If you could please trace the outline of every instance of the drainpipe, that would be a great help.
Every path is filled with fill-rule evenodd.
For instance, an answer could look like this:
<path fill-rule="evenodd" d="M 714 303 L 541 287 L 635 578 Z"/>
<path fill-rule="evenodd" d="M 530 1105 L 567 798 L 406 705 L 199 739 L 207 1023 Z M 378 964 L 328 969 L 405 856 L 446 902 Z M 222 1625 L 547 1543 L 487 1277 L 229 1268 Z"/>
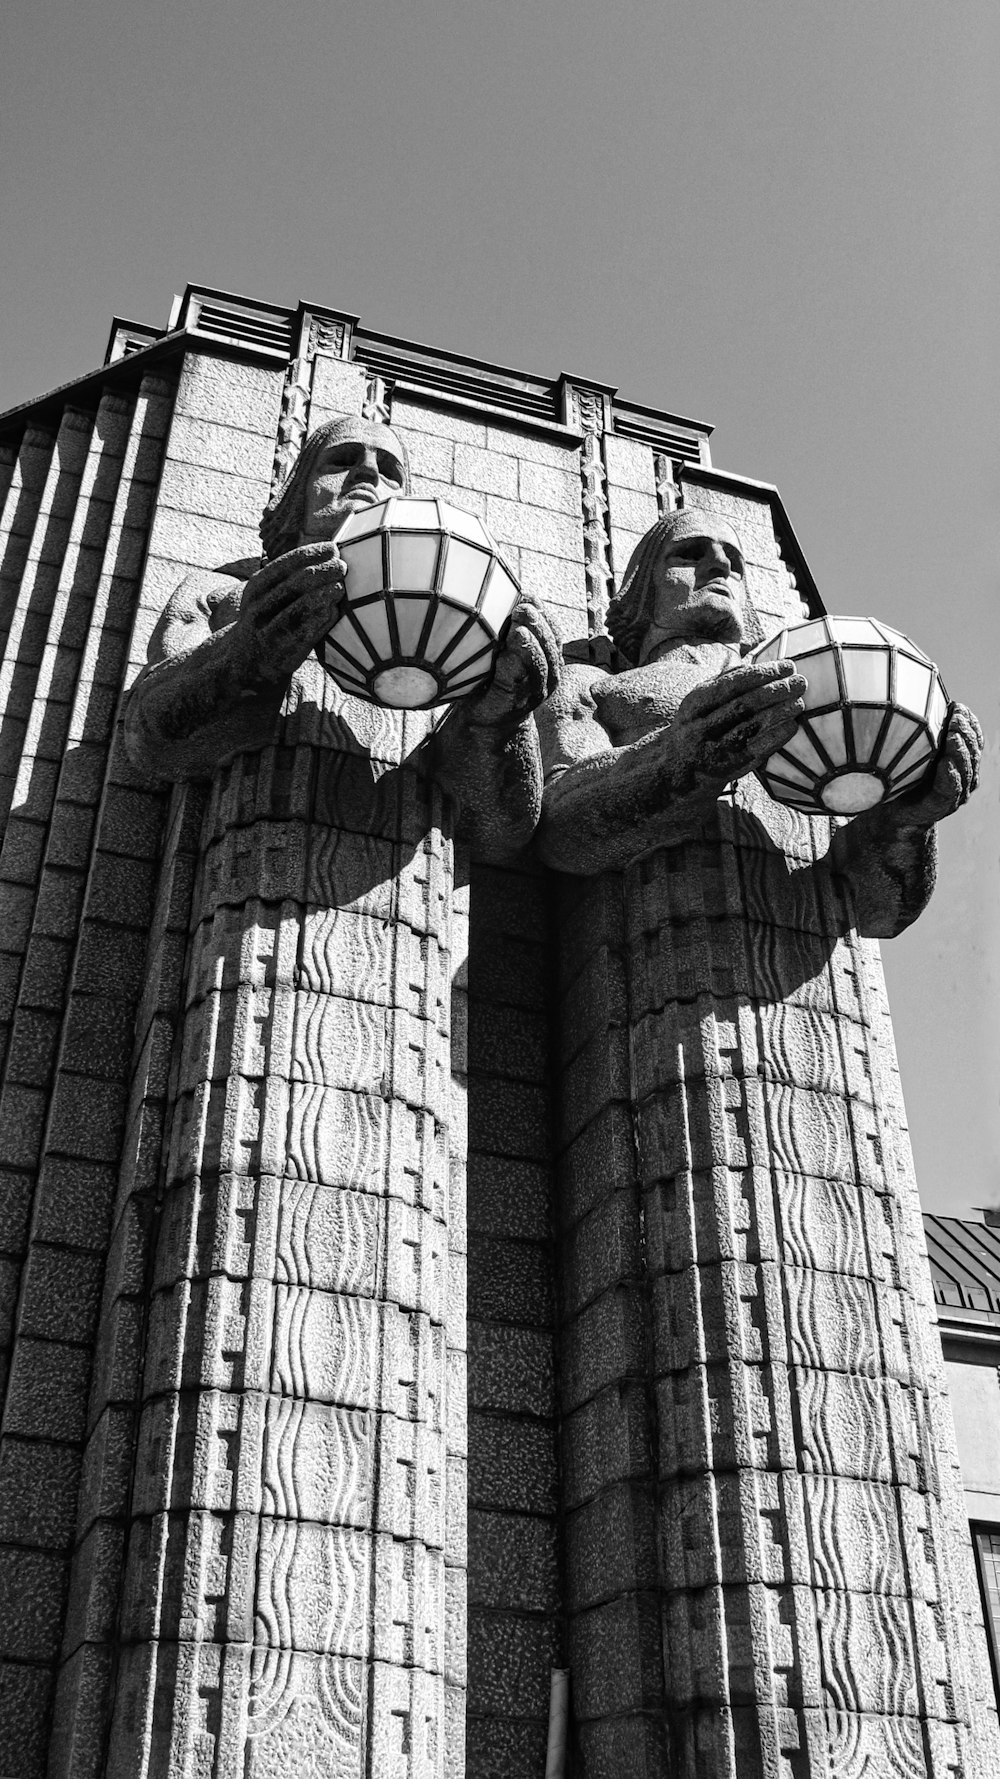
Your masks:
<path fill-rule="evenodd" d="M 568 1720 L 569 1685 L 569 1669 L 552 1669 L 551 1674 L 547 1753 L 545 1779 L 565 1779 Z"/>

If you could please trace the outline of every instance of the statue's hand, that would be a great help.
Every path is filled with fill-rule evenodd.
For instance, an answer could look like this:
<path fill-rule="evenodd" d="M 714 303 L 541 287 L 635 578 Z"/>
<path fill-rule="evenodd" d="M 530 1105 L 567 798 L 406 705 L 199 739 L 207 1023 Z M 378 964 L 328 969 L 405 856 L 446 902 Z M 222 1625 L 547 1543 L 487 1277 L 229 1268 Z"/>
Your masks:
<path fill-rule="evenodd" d="M 758 767 L 793 734 L 804 707 L 803 697 L 808 685 L 790 660 L 744 663 L 697 687 L 683 699 L 669 728 L 665 732 L 672 754 L 694 779 L 718 788 Z"/>
<path fill-rule="evenodd" d="M 298 547 L 265 564 L 246 582 L 233 632 L 238 677 L 248 686 L 287 679 L 335 622 L 343 598 L 346 569 L 333 541 L 321 541 Z"/>
<path fill-rule="evenodd" d="M 936 765 L 925 784 L 881 807 L 884 818 L 900 828 L 926 829 L 953 813 L 965 803 L 978 786 L 980 761 L 984 743 L 983 732 L 974 714 L 964 705 L 952 704 L 945 728 Z"/>
<path fill-rule="evenodd" d="M 558 684 L 561 667 L 561 648 L 552 625 L 540 605 L 529 596 L 522 595 L 515 606 L 505 641 L 500 650 L 492 679 L 484 690 L 473 694 L 464 702 L 469 722 L 476 726 L 515 726 L 553 694 Z"/>

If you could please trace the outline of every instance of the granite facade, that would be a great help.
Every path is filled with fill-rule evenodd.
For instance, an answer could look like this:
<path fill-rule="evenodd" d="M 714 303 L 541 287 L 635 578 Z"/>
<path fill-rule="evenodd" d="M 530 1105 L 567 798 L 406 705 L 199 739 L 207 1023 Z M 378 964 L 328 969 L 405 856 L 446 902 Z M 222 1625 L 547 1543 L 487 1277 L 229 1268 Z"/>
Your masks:
<path fill-rule="evenodd" d="M 775 494 L 711 470 L 698 429 L 629 409 L 597 386 L 432 365 L 415 347 L 394 378 L 384 344 L 345 318 L 305 321 L 290 358 L 201 328 L 192 323 L 7 423 L 0 455 L 0 1047 L 0 1345 L 0 1776 L 4 1779 L 265 1779 L 280 1772 L 493 1779 L 544 1772 L 551 1668 L 572 1670 L 572 1770 L 580 1776 L 990 1778 L 990 1689 L 877 947 L 833 945 L 823 903 L 772 869 L 778 847 L 806 867 L 821 838 L 807 820 L 772 833 L 754 800 L 729 799 L 712 842 L 591 879 L 561 879 L 527 856 L 504 867 L 469 861 L 444 798 L 411 765 L 426 719 L 372 711 L 351 728 L 315 665 L 266 743 L 202 782 L 163 791 L 127 763 L 117 719 L 164 603 L 187 570 L 257 556 L 259 510 L 304 433 L 340 411 L 389 417 L 411 453 L 415 495 L 440 495 L 484 519 L 523 586 L 543 600 L 565 643 L 585 646 L 637 540 L 677 500 L 723 513 L 739 529 L 761 628 L 795 615 L 811 583 Z"/>

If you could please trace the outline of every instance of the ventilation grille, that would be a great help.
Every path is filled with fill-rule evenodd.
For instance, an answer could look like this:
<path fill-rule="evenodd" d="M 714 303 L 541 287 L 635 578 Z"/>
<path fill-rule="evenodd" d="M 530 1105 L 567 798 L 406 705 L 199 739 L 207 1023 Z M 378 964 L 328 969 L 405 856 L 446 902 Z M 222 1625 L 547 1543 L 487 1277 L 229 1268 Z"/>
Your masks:
<path fill-rule="evenodd" d="M 682 432 L 644 416 L 634 416 L 616 409 L 614 419 L 614 430 L 617 435 L 644 443 L 672 458 L 691 463 L 701 463 L 701 441 L 698 435 Z"/>
<path fill-rule="evenodd" d="M 357 361 L 364 364 L 370 374 L 382 376 L 386 380 L 400 379 L 416 383 L 439 393 L 513 411 L 550 422 L 557 420 L 555 392 L 538 385 L 534 388 L 500 380 L 486 372 L 458 369 L 437 361 L 423 361 L 410 354 L 397 353 L 370 347 L 358 339 L 355 350 Z"/>
<path fill-rule="evenodd" d="M 287 358 L 292 351 L 292 324 L 289 316 L 241 305 L 194 300 L 190 324 L 200 332 L 237 341 L 276 352 Z"/>

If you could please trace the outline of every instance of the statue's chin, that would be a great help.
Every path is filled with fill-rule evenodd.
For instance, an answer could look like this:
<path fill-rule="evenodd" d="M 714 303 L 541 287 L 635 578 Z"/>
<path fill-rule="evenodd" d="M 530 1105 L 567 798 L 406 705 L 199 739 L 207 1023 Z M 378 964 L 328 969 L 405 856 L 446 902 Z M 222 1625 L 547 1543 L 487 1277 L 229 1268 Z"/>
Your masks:
<path fill-rule="evenodd" d="M 330 542 L 335 538 L 349 517 L 356 511 L 372 503 L 365 501 L 339 503 L 335 508 L 331 508 L 312 516 L 300 534 L 300 543 Z"/>
<path fill-rule="evenodd" d="M 653 651 L 659 651 L 677 642 L 696 643 L 700 641 L 731 644 L 735 648 L 740 648 L 744 641 L 744 633 L 740 612 L 727 595 L 719 593 L 708 593 L 695 596 L 691 602 L 674 613 L 669 629 L 659 633 Z"/>

